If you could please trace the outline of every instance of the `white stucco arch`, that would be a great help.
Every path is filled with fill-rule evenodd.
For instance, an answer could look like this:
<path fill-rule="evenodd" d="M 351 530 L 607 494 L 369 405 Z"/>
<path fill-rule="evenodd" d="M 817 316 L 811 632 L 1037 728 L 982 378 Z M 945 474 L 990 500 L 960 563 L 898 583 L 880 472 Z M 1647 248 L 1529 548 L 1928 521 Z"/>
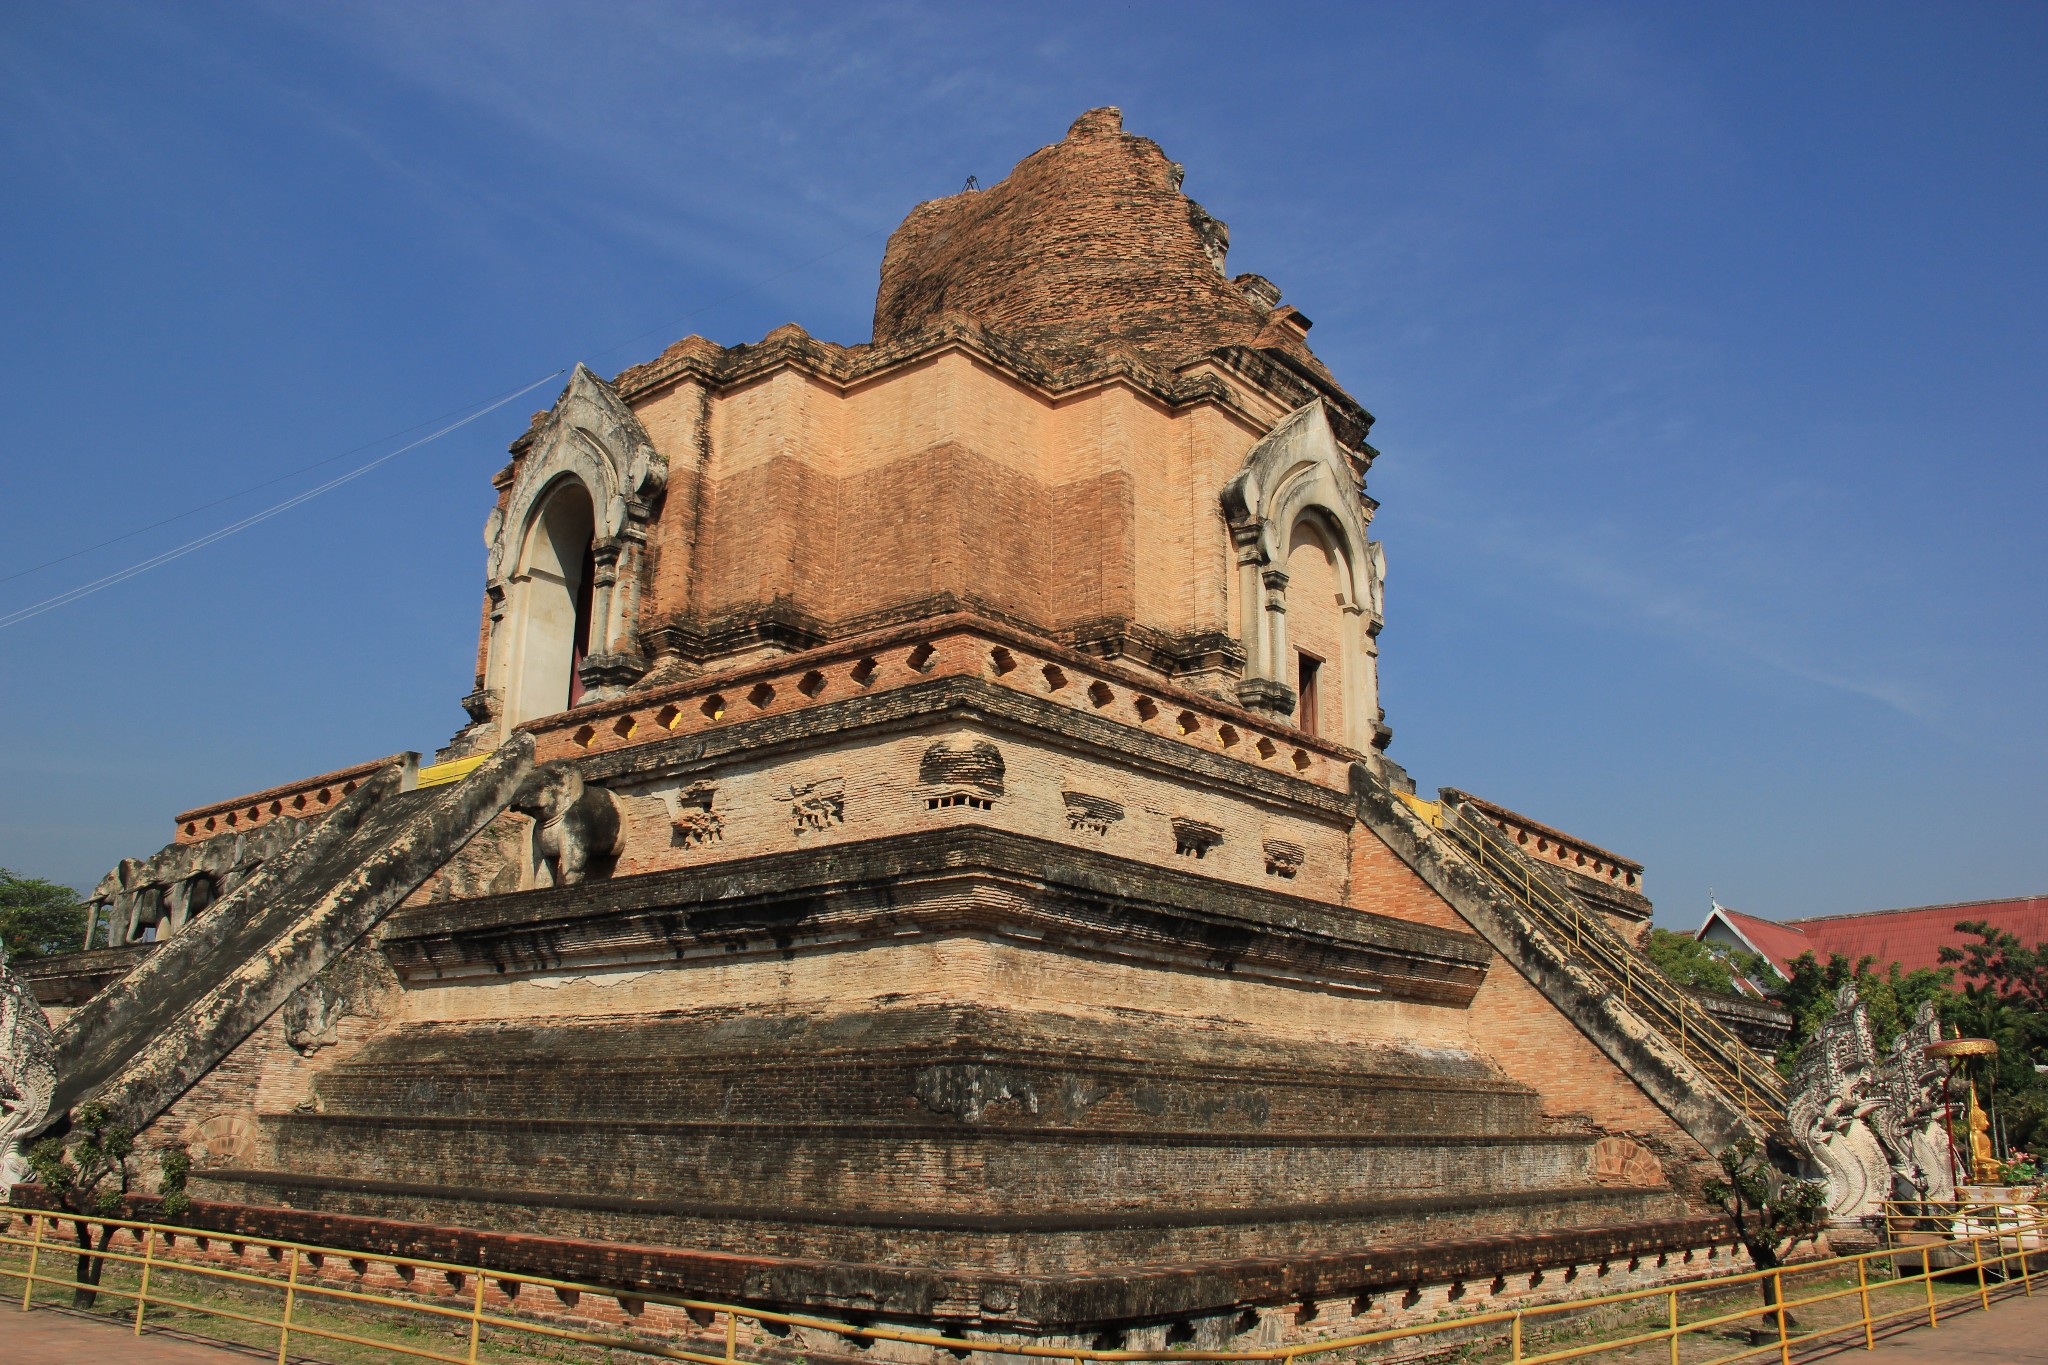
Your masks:
<path fill-rule="evenodd" d="M 1321 401 L 1313 401 L 1287 416 L 1249 452 L 1243 465 L 1222 491 L 1222 508 L 1235 553 L 1237 624 L 1248 662 L 1238 696 L 1247 706 L 1290 717 L 1295 710 L 1294 654 L 1288 640 L 1288 560 L 1297 526 L 1309 519 L 1328 548 L 1336 574 L 1341 624 L 1336 633 L 1335 658 L 1325 661 L 1341 678 L 1342 714 L 1325 718 L 1324 734 L 1353 748 L 1369 751 L 1385 743 L 1377 698 L 1376 637 L 1383 619 L 1384 560 L 1379 546 L 1367 537 L 1372 505 L 1357 484 L 1353 466 L 1338 443 Z"/>
<path fill-rule="evenodd" d="M 545 527 L 549 507 L 561 488 L 574 484 L 588 498 L 592 557 L 588 649 L 579 671 L 586 701 L 616 695 L 649 666 L 639 643 L 638 618 L 647 533 L 667 478 L 667 464 L 636 417 L 609 385 L 579 364 L 549 415 L 515 447 L 514 475 L 504 501 L 485 527 L 489 616 L 483 687 L 464 702 L 477 724 L 503 733 L 509 726 L 563 709 L 569 680 L 553 660 L 557 644 L 547 618 L 559 605 L 557 586 L 544 581 L 550 571 L 534 556 L 536 531 Z"/>
<path fill-rule="evenodd" d="M 575 686 L 574 663 L 588 652 L 592 623 L 578 611 L 586 588 L 597 528 L 595 501 L 585 483 L 573 472 L 558 475 L 533 503 L 518 543 L 518 557 L 506 580 L 508 590 L 507 637 L 502 684 L 506 720 L 513 724 L 568 709 Z"/>

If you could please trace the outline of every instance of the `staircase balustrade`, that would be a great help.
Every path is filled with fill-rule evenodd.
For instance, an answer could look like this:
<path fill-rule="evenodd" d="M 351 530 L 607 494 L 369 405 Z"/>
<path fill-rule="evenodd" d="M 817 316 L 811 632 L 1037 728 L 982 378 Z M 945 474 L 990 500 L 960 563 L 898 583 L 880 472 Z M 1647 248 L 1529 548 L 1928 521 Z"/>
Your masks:
<path fill-rule="evenodd" d="M 1788 1095 L 1775 1068 L 1666 977 L 1595 911 L 1588 908 L 1534 864 L 1485 818 L 1446 801 L 1433 829 L 1532 922 L 1569 948 L 1575 961 L 1608 986 L 1626 1009 L 1668 1041 L 1766 1133 L 1784 1127 Z"/>

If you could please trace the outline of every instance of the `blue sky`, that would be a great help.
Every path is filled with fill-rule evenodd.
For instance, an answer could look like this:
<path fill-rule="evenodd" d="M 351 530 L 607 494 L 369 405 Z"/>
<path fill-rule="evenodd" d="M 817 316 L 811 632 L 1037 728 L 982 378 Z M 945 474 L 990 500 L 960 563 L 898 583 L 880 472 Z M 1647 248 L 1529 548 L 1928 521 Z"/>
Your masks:
<path fill-rule="evenodd" d="M 1186 189 L 1233 228 L 1232 269 L 1267 274 L 1314 320 L 1317 352 L 1379 419 L 1372 484 L 1391 567 L 1382 665 L 1395 754 L 1422 783 L 1471 789 L 1644 861 L 1662 923 L 1695 925 L 1708 898 L 1782 917 L 2048 889 L 2048 557 L 2042 533 L 2048 383 L 2048 9 L 2038 5 L 1518 4 L 1282 5 L 19 5 L 0 8 L 0 340 L 11 399 L 0 526 L 0 614 L 151 556 L 332 475 L 580 358 L 609 375 L 690 331 L 737 343 L 790 319 L 840 342 L 866 339 L 882 241 L 913 203 L 997 178 L 1086 108 L 1111 103 L 1188 167 Z M 166 841 L 177 809 L 450 736 L 470 681 L 492 471 L 552 385 L 291 513 L 0 634 L 0 865 L 81 885 Z M 331 464 L 107 546 L 98 543 L 320 460 Z"/>

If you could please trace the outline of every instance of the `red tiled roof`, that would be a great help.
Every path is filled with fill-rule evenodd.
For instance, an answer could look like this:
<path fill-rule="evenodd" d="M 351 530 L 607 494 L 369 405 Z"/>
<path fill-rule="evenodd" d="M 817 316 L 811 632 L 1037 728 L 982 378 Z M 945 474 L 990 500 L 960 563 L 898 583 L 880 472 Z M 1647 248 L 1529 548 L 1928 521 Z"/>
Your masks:
<path fill-rule="evenodd" d="M 1868 954 L 1880 964 L 1896 961 L 1906 970 L 1939 965 L 1938 948 L 1978 941 L 1974 936 L 1955 932 L 1957 922 L 1984 921 L 2013 934 L 2029 947 L 2048 940 L 2048 894 L 2028 897 L 1967 902 L 1876 912 L 1802 919 L 1786 922 L 1798 926 L 1821 959 L 1836 953 L 1853 962 Z"/>
<path fill-rule="evenodd" d="M 1814 948 L 1802 931 L 1776 921 L 1766 920 L 1717 905 L 1700 931 L 1702 937 L 1717 916 L 1755 950 L 1763 955 L 1782 973 L 1789 973 L 1789 964 L 1803 953 Z"/>
<path fill-rule="evenodd" d="M 1837 954 L 1853 963 L 1868 955 L 1881 965 L 1897 961 L 1905 971 L 1940 966 L 1938 949 L 1977 941 L 1973 936 L 1956 932 L 1956 923 L 1982 920 L 2017 936 L 2027 946 L 2048 942 L 2048 894 L 2025 897 L 1967 902 L 1773 922 L 1717 906 L 1707 923 L 1718 917 L 1783 971 L 1803 952 L 1812 951 L 1822 962 Z"/>

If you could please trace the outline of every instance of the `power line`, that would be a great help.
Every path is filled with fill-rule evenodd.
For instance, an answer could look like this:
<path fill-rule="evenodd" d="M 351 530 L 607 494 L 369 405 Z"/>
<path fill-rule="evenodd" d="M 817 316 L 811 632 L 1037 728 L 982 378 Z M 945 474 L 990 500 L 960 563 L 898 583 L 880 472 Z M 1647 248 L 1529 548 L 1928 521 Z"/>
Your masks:
<path fill-rule="evenodd" d="M 100 550 L 240 498 L 248 494 L 331 464 L 365 450 L 375 448 L 427 425 L 465 411 L 484 400 L 479 399 L 311 463 L 261 481 L 156 521 L 40 563 L 0 576 L 0 583 L 8 582 Z"/>
<path fill-rule="evenodd" d="M 0 617 L 1 630 L 127 580 L 235 534 L 346 483 L 401 455 L 474 421 L 566 372 L 564 367 L 431 434 L 369 462 L 337 478 L 137 564 Z M 101 542 L 0 577 L 1 584 L 116 544 L 336 461 L 428 424 L 424 422 L 255 484 Z M 653 327 L 590 355 L 604 356 L 663 331 L 671 332 L 689 319 L 785 278 L 880 234 L 879 228 L 844 241 L 786 269 L 698 306 L 670 323 Z"/>
<path fill-rule="evenodd" d="M 481 418 L 565 373 L 565 369 L 557 369 L 463 418 L 417 440 L 378 457 L 339 476 L 228 525 L 121 570 L 0 617 L 0 629 L 4 629 L 127 580 L 210 545 L 300 505 L 357 478 L 411 450 L 427 444 Z"/>

